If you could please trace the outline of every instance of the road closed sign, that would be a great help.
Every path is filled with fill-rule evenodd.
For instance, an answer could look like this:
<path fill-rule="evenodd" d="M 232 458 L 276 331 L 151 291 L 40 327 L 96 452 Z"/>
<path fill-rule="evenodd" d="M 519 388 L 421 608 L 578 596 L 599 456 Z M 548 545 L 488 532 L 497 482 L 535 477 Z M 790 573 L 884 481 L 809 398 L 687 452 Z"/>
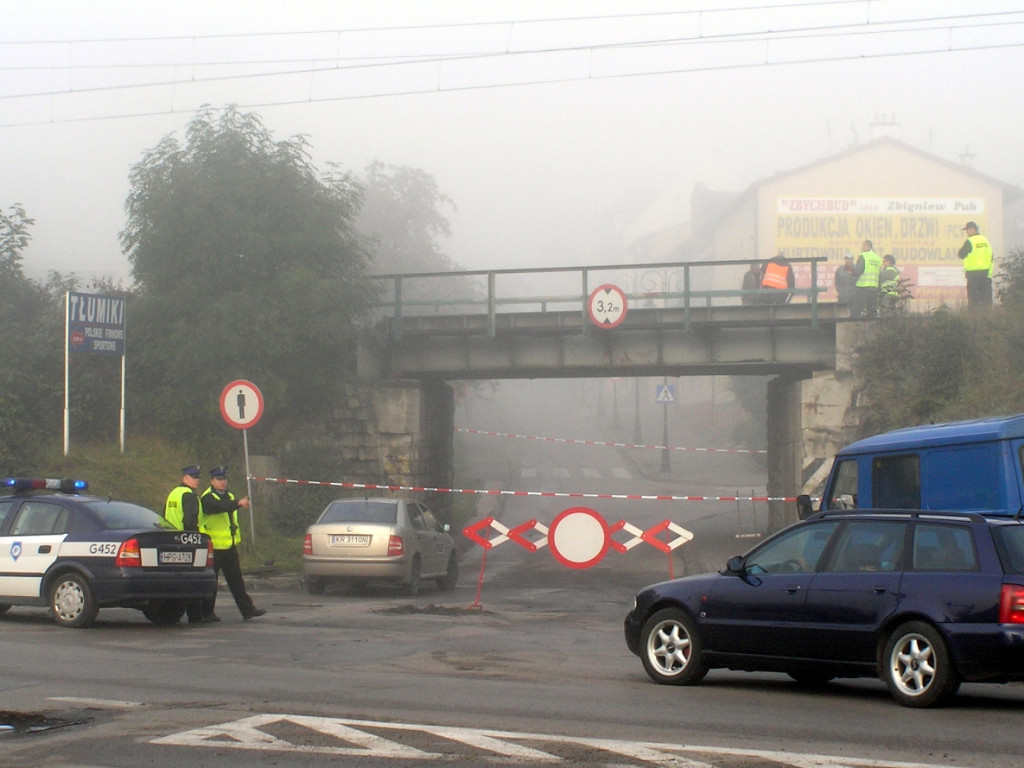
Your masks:
<path fill-rule="evenodd" d="M 220 408 L 223 417 L 228 424 L 238 429 L 245 429 L 252 426 L 258 422 L 262 415 L 264 404 L 261 392 L 253 383 L 245 380 L 236 380 L 227 385 L 222 392 L 220 400 Z"/>
<path fill-rule="evenodd" d="M 615 285 L 605 284 L 595 289 L 590 295 L 588 302 L 588 314 L 593 324 L 604 329 L 611 329 L 617 327 L 625 318 L 627 311 L 627 304 L 626 297 L 623 291 Z"/>

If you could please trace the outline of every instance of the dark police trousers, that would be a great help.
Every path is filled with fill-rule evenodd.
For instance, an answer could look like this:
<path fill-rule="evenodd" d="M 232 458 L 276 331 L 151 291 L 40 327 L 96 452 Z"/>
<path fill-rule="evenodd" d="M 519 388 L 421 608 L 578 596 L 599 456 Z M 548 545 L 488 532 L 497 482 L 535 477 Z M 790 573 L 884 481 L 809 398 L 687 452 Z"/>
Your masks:
<path fill-rule="evenodd" d="M 239 556 L 236 546 L 232 545 L 229 549 L 214 549 L 214 569 L 218 575 L 223 572 L 225 579 L 235 601 L 243 617 L 249 618 L 255 609 L 253 601 L 246 591 L 244 580 L 241 572 Z M 205 602 L 205 615 L 214 613 L 216 594 Z"/>

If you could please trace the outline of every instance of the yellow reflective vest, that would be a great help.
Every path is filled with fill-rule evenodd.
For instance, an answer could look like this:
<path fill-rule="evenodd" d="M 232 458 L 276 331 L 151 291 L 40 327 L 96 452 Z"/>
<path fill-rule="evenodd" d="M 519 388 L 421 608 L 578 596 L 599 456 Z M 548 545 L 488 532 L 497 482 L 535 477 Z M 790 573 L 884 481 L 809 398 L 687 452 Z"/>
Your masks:
<path fill-rule="evenodd" d="M 179 485 L 170 492 L 165 504 L 164 516 L 167 521 L 178 530 L 184 530 L 184 512 L 182 504 L 182 500 L 185 495 L 190 493 L 195 494 L 192 489 L 184 485 Z M 196 494 L 198 509 L 198 530 L 203 533 L 203 511 L 200 497 Z"/>
<path fill-rule="evenodd" d="M 864 261 L 864 270 L 855 283 L 857 287 L 879 288 L 882 260 L 880 256 L 872 250 L 861 252 L 860 256 Z"/>
<path fill-rule="evenodd" d="M 991 247 L 989 241 L 981 234 L 971 235 L 967 240 L 971 243 L 971 250 L 964 259 L 964 267 L 965 271 L 983 271 L 990 272 L 992 267 L 993 260 Z"/>
<path fill-rule="evenodd" d="M 210 537 L 214 550 L 225 550 L 234 545 L 239 545 L 241 541 L 237 515 L 238 507 L 234 503 L 236 497 L 229 491 L 219 495 L 211 486 L 202 495 L 201 500 L 207 500 L 203 516 L 204 524 L 203 531 Z M 229 501 L 235 507 L 229 512 L 214 511 L 222 501 Z"/>

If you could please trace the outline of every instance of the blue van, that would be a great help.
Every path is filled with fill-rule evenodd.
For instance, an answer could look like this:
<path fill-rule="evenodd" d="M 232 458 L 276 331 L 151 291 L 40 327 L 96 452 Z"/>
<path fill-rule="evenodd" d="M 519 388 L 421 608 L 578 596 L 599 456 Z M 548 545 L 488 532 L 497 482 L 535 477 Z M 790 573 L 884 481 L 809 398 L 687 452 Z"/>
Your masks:
<path fill-rule="evenodd" d="M 837 453 L 820 501 L 819 511 L 857 508 L 934 510 L 974 512 L 989 516 L 1018 516 L 1024 511 L 1024 483 L 1021 476 L 1024 459 L 1024 414 L 1005 417 L 989 418 L 905 428 L 867 438 L 848 445 Z M 803 519 L 816 511 L 809 496 L 801 495 L 797 500 L 799 515 Z"/>

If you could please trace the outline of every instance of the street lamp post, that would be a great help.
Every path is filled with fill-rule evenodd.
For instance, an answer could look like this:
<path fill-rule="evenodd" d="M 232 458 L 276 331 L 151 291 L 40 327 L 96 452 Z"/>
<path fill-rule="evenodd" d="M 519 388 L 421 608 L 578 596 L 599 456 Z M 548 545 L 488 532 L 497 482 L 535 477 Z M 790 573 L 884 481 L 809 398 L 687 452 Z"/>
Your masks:
<path fill-rule="evenodd" d="M 670 472 L 670 455 L 668 444 L 668 420 L 667 415 L 669 403 L 667 397 L 663 403 L 663 430 L 662 443 L 661 470 L 664 474 Z M 663 383 L 665 392 L 668 391 L 667 377 L 665 375 Z"/>

